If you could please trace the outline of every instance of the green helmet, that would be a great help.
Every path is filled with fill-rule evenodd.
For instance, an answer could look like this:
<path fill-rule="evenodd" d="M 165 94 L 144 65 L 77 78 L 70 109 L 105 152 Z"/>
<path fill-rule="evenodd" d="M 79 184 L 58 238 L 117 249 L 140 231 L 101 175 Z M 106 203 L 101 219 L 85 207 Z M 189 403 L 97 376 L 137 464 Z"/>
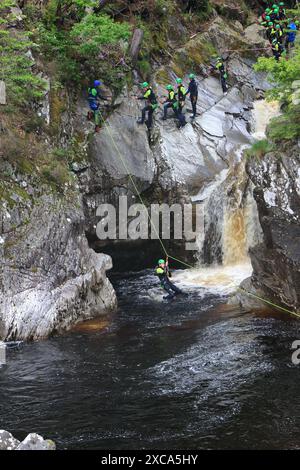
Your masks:
<path fill-rule="evenodd" d="M 195 79 L 195 74 L 191 73 L 190 75 L 189 73 L 189 78 L 191 79 Z"/>
<path fill-rule="evenodd" d="M 280 24 L 276 24 L 276 29 L 280 29 L 281 28 Z"/>
<path fill-rule="evenodd" d="M 268 25 L 269 26 L 273 26 L 273 22 L 269 22 Z"/>
<path fill-rule="evenodd" d="M 266 20 L 269 21 L 271 20 L 271 17 L 270 16 L 266 16 Z"/>
<path fill-rule="evenodd" d="M 273 4 L 272 7 L 272 9 L 275 9 L 279 6 L 277 4 Z"/>
<path fill-rule="evenodd" d="M 148 82 L 144 82 L 139 85 L 143 88 L 147 88 L 149 85 L 149 83 Z"/>
<path fill-rule="evenodd" d="M 166 88 L 168 91 L 173 90 L 173 86 L 170 84 L 169 83 L 166 87 Z"/>
<path fill-rule="evenodd" d="M 268 7 L 265 11 L 265 13 L 270 13 L 271 11 L 270 7 L 269 9 Z"/>
<path fill-rule="evenodd" d="M 279 5 L 280 6 L 284 6 L 286 4 L 284 2 L 280 2 Z"/>
<path fill-rule="evenodd" d="M 176 82 L 177 84 L 181 84 L 182 83 L 182 79 L 180 78 L 176 78 Z"/>
<path fill-rule="evenodd" d="M 165 264 L 165 260 L 163 259 L 159 259 L 158 261 L 158 265 Z"/>
<path fill-rule="evenodd" d="M 279 8 L 275 8 L 277 9 L 274 9 L 274 13 L 279 13 Z"/>

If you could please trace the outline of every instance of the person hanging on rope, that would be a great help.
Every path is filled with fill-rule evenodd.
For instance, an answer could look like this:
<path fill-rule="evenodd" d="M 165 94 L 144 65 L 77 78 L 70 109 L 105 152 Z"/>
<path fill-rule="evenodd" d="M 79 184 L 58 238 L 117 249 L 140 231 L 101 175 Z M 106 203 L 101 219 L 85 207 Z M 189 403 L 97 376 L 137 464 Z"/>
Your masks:
<path fill-rule="evenodd" d="M 162 259 L 158 260 L 157 267 L 156 265 L 155 271 L 155 275 L 158 276 L 161 284 L 161 287 L 169 294 L 165 296 L 163 298 L 166 300 L 170 300 L 174 298 L 175 296 L 180 295 L 187 295 L 177 287 L 170 281 L 171 273 L 169 269 L 168 256 L 166 260 Z"/>
<path fill-rule="evenodd" d="M 216 62 L 215 67 L 219 72 L 220 74 L 220 78 L 223 91 L 224 94 L 227 94 L 228 90 L 227 80 L 228 76 L 226 72 L 224 63 L 222 58 L 220 57 L 218 57 Z"/>
<path fill-rule="evenodd" d="M 95 80 L 93 86 L 88 88 L 88 99 L 90 110 L 88 113 L 88 118 L 90 121 L 93 117 L 94 118 L 95 126 L 95 132 L 99 132 L 100 128 L 100 107 L 99 100 L 107 100 L 107 98 L 103 95 L 102 94 L 100 87 L 103 83 L 99 80 Z"/>
<path fill-rule="evenodd" d="M 172 108 L 177 118 L 177 103 L 174 88 L 171 84 L 169 84 L 166 87 L 167 92 L 168 90 L 168 96 L 163 104 L 164 105 L 163 108 L 163 110 L 164 108 L 162 120 L 167 120 L 167 115 L 169 107 L 170 108 Z"/>
<path fill-rule="evenodd" d="M 140 85 L 143 90 L 143 95 L 138 97 L 138 99 L 142 100 L 146 100 L 146 105 L 142 110 L 142 114 L 141 118 L 137 121 L 139 123 L 137 124 L 142 124 L 146 123 L 148 129 L 151 129 L 153 121 L 153 114 L 156 109 L 157 109 L 158 105 L 156 96 L 148 82 L 145 82 Z M 148 113 L 147 120 L 145 121 L 146 117 L 146 113 Z"/>
<path fill-rule="evenodd" d="M 186 93 L 186 95 L 190 94 L 190 98 L 192 107 L 192 119 L 195 119 L 196 117 L 197 104 L 198 96 L 198 87 L 197 83 L 195 79 L 195 76 L 192 72 L 189 76 L 190 81 L 188 89 Z"/>

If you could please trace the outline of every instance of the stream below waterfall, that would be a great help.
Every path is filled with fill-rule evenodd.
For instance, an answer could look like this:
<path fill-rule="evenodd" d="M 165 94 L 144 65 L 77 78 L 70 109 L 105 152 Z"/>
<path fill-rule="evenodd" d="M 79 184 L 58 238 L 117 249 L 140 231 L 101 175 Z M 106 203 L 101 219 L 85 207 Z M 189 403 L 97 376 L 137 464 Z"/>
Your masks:
<path fill-rule="evenodd" d="M 235 284 L 248 275 L 249 265 L 182 271 L 175 274 L 174 281 L 189 293 L 189 297 L 170 302 L 162 301 L 162 293 L 151 271 L 111 276 L 119 298 L 119 311 L 109 318 L 85 322 L 66 334 L 35 343 L 29 343 L 7 352 L 7 365 L 0 369 L 1 400 L 0 404 L 1 428 L 7 429 L 20 439 L 33 431 L 54 440 L 60 449 L 127 449 L 146 448 L 165 449 L 300 448 L 300 405 L 299 392 L 300 366 L 293 365 L 291 358 L 293 341 L 300 338 L 298 321 L 285 314 L 253 314 L 225 304 L 228 294 L 233 291 Z"/>

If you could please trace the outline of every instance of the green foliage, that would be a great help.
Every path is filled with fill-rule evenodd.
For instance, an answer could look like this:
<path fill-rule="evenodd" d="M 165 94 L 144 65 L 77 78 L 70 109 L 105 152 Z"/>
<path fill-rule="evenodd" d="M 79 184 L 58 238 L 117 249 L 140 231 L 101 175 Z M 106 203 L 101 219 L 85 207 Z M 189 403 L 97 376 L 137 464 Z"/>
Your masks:
<path fill-rule="evenodd" d="M 85 16 L 81 22 L 74 25 L 69 36 L 77 45 L 76 52 L 80 54 L 85 60 L 100 53 L 101 46 L 111 44 L 115 44 L 122 40 L 127 40 L 130 36 L 130 29 L 128 23 L 120 23 L 114 22 L 114 20 L 107 15 L 98 15 L 90 14 Z"/>
<path fill-rule="evenodd" d="M 7 89 L 8 103 L 25 107 L 31 102 L 38 100 L 42 97 L 45 87 L 45 81 L 34 73 L 32 68 L 34 64 L 29 53 L 29 49 L 33 49 L 37 46 L 30 38 L 30 33 L 10 29 L 10 20 L 9 15 L 4 13 L 2 27 L 0 31 L 0 80 L 5 81 Z M 15 2 L 4 2 L 12 7 Z M 5 5 L 1 4 L 1 9 Z"/>
<path fill-rule="evenodd" d="M 245 153 L 247 157 L 253 157 L 261 159 L 262 158 L 268 153 L 274 150 L 274 145 L 271 143 L 266 139 L 262 140 L 260 140 L 254 143 L 251 148 L 247 149 Z"/>
<path fill-rule="evenodd" d="M 270 124 L 268 128 L 268 136 L 274 141 L 279 143 L 283 141 L 299 139 L 300 135 L 300 105 L 290 105 L 287 111 L 282 115 L 273 119 Z"/>
<path fill-rule="evenodd" d="M 284 60 L 284 57 L 278 62 L 273 58 L 259 58 L 257 64 L 253 67 L 257 71 L 267 72 L 270 80 L 273 86 L 272 89 L 267 92 L 267 97 L 270 99 L 278 99 L 284 102 L 290 102 L 292 93 L 292 85 L 295 80 L 299 79 L 300 75 L 300 49 L 299 44 L 295 47 L 295 52 L 291 60 Z"/>

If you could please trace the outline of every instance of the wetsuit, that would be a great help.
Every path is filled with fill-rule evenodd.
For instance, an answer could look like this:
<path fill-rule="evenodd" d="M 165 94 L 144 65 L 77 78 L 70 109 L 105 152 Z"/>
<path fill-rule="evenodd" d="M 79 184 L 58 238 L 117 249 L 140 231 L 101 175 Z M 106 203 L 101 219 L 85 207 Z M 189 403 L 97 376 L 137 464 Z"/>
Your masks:
<path fill-rule="evenodd" d="M 177 99 L 177 115 L 179 123 L 179 127 L 184 127 L 186 123 L 185 117 L 182 111 L 185 103 L 185 97 L 187 92 L 186 91 L 185 87 L 181 84 L 179 85 L 178 86 L 176 95 Z"/>
<path fill-rule="evenodd" d="M 294 22 L 290 22 L 288 26 L 288 32 L 286 38 L 286 43 L 285 43 L 287 50 L 291 47 L 294 47 L 294 43 L 296 38 L 296 34 L 297 28 L 296 24 Z"/>
<path fill-rule="evenodd" d="M 146 91 L 143 96 L 142 96 L 137 99 L 143 99 L 147 101 L 146 105 L 142 110 L 142 116 L 140 120 L 138 122 L 142 125 L 145 121 L 146 116 L 146 112 L 148 112 L 148 117 L 146 123 L 146 124 L 149 130 L 152 126 L 153 118 L 153 113 L 157 108 L 158 107 L 157 100 L 156 96 L 151 87 L 148 87 Z"/>
<path fill-rule="evenodd" d="M 282 45 L 278 42 L 276 44 L 272 44 L 272 51 L 274 56 L 277 61 L 279 61 L 280 58 L 283 51 L 284 50 Z"/>
<path fill-rule="evenodd" d="M 168 267 L 165 267 L 164 269 L 159 266 L 157 266 L 155 272 L 155 273 L 159 278 L 161 283 L 161 287 L 168 293 L 168 296 L 164 297 L 167 299 L 171 299 L 177 295 L 183 293 L 180 289 L 175 286 L 170 280 L 171 274 Z"/>
<path fill-rule="evenodd" d="M 166 120 L 167 118 L 167 113 L 169 108 L 172 108 L 176 116 L 177 116 L 177 112 L 176 99 L 174 90 L 170 90 L 168 94 L 168 97 L 164 105 L 164 110 L 163 119 Z"/>
<path fill-rule="evenodd" d="M 106 97 L 103 95 L 98 87 L 90 87 L 88 90 L 88 98 L 89 106 L 94 116 L 95 124 L 97 126 L 99 126 L 100 122 L 100 115 L 99 104 L 98 99 L 106 100 Z"/>
<path fill-rule="evenodd" d="M 196 112 L 198 95 L 198 87 L 196 82 L 195 79 L 192 79 L 189 84 L 189 86 L 186 95 L 189 94 L 190 94 L 191 106 L 192 104 L 193 118 L 197 117 L 196 116 Z"/>
<path fill-rule="evenodd" d="M 227 74 L 225 70 L 224 63 L 220 61 L 218 62 L 217 62 L 216 66 L 215 66 L 220 73 L 220 76 L 222 88 L 224 93 L 226 93 L 228 89 L 227 82 Z"/>

